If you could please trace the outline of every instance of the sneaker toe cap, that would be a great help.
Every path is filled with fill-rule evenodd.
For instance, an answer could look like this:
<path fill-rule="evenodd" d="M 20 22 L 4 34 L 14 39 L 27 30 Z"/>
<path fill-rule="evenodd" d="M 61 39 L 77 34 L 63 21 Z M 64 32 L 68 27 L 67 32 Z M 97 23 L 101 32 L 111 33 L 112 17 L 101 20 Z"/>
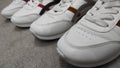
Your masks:
<path fill-rule="evenodd" d="M 1 15 L 7 18 L 10 18 L 12 15 L 13 14 L 9 11 L 5 9 L 4 8 L 1 12 Z"/>
<path fill-rule="evenodd" d="M 118 43 L 112 43 L 114 42 L 110 43 L 111 42 L 96 44 L 97 45 L 92 45 L 88 44 L 91 46 L 84 46 L 80 43 L 82 42 L 79 42 L 79 46 L 75 46 L 77 45 L 69 41 L 70 40 L 66 38 L 66 37 L 68 33 L 68 32 L 64 34 L 62 38 L 58 41 L 58 43 L 57 47 L 59 51 L 58 51 L 61 56 L 70 63 L 77 66 L 82 67 L 93 67 L 101 65 L 106 63 L 112 60 L 117 56 L 118 56 L 120 50 L 119 49 L 120 47 Z"/>
<path fill-rule="evenodd" d="M 71 26 L 68 22 L 55 22 L 51 24 L 39 24 L 39 25 L 35 23 L 34 22 L 31 26 L 31 30 L 35 32 L 32 33 L 40 34 L 38 35 L 45 36 L 51 36 L 63 33 L 68 30 Z M 40 20 L 39 23 L 41 23 Z M 65 25 L 65 23 L 66 23 L 66 24 Z"/>

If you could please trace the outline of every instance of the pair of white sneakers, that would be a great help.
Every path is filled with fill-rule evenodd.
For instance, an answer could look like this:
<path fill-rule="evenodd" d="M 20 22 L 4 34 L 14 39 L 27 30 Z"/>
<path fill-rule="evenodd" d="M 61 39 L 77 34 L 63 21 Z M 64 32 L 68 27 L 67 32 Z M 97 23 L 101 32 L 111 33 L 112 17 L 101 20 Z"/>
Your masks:
<path fill-rule="evenodd" d="M 54 0 L 13 0 L 13 2 L 8 6 L 4 9 L 3 9 L 1 13 L 4 17 L 9 18 L 11 18 L 12 24 L 13 22 L 16 26 L 21 27 L 28 27 L 36 20 L 41 16 L 40 13 L 44 7 L 50 3 L 54 2 L 52 1 Z M 49 11 L 50 9 L 51 8 L 47 8 L 46 11 Z"/>
<path fill-rule="evenodd" d="M 46 40 L 50 40 L 55 39 L 61 37 L 59 41 L 58 40 L 57 48 L 58 52 L 65 60 L 74 65 L 82 67 L 93 67 L 101 65 L 109 62 L 114 59 L 119 55 L 120 51 L 120 8 L 120 0 L 98 0 L 94 6 L 76 23 L 78 24 L 76 24 L 72 22 L 71 21 L 74 15 L 75 15 L 76 18 L 85 13 L 86 8 L 89 7 L 90 3 L 93 0 L 61 0 L 61 2 L 55 6 L 50 10 L 46 13 L 36 20 L 36 16 L 36 14 L 34 18 L 34 15 L 30 16 L 32 18 L 28 18 L 27 16 L 27 21 L 22 20 L 21 22 L 16 23 L 17 26 L 21 26 L 23 27 L 30 26 L 30 30 L 35 36 L 41 39 Z M 29 11 L 27 12 L 25 12 L 25 14 L 29 12 L 36 12 L 33 9 L 30 11 L 31 7 L 30 8 L 26 7 L 28 8 L 24 7 Z M 20 15 L 14 15 L 11 17 L 15 19 L 13 20 L 14 22 L 16 17 L 21 15 L 23 15 L 17 12 Z M 31 22 L 32 23 L 28 23 L 32 25 L 28 25 L 26 22 L 33 21 L 33 19 L 35 20 L 33 23 Z M 78 11 L 82 11 L 83 12 L 78 12 Z M 25 17 L 22 18 L 25 19 Z M 20 20 L 19 18 L 18 21 Z M 22 25 L 21 23 L 22 21 Z"/>
<path fill-rule="evenodd" d="M 18 11 L 25 5 L 26 5 L 29 0 L 13 0 L 11 4 L 10 4 L 5 8 L 1 11 L 1 15 L 2 15 L 7 18 L 11 18 L 12 15 L 13 17 L 13 13 L 14 14 Z"/>

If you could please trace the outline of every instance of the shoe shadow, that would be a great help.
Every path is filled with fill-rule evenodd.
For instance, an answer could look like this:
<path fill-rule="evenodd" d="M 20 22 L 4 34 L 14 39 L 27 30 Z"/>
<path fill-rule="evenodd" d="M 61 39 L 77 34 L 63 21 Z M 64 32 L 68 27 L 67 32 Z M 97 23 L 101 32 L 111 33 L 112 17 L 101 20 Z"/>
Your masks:
<path fill-rule="evenodd" d="M 20 32 L 20 31 L 24 31 L 29 30 L 29 27 L 26 27 L 22 28 L 24 27 L 19 27 L 15 26 L 14 30 Z"/>
<path fill-rule="evenodd" d="M 59 61 L 61 68 L 108 68 L 112 66 L 117 63 L 117 60 L 120 59 L 120 55 L 119 57 L 112 61 L 106 64 L 100 66 L 94 67 L 77 67 L 72 65 L 67 62 L 61 57 L 59 57 Z"/>
<path fill-rule="evenodd" d="M 117 58 L 106 64 L 102 65 L 98 67 L 94 67 L 97 68 L 111 68 L 109 67 L 115 68 L 116 68 L 116 67 L 112 67 L 118 65 L 120 64 L 118 64 L 120 61 L 119 62 L 120 56 L 117 57 Z M 117 67 L 117 68 L 118 68 L 120 67 Z"/>
<path fill-rule="evenodd" d="M 9 19 L 5 19 L 6 24 L 7 23 L 11 23 L 11 20 Z"/>
<path fill-rule="evenodd" d="M 60 65 L 61 68 L 84 68 L 82 67 L 77 67 L 72 65 L 67 62 L 61 57 L 59 57 L 59 61 Z"/>
<path fill-rule="evenodd" d="M 54 46 L 55 45 L 56 47 L 56 44 L 58 40 L 59 39 L 51 40 L 43 40 L 39 39 L 36 37 L 35 36 L 34 42 L 35 46 L 41 47 Z"/>

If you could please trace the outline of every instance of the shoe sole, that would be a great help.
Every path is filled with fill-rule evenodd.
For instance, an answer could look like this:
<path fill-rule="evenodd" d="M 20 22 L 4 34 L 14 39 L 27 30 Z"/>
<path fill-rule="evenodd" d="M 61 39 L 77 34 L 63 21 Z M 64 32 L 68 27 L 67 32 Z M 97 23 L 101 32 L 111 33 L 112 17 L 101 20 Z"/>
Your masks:
<path fill-rule="evenodd" d="M 1 14 L 4 18 L 9 19 L 11 19 L 11 16 L 5 16 Z"/>
<path fill-rule="evenodd" d="M 23 24 L 13 23 L 14 24 L 16 25 L 14 26 L 25 28 L 26 27 L 30 27 L 31 24 L 29 24 L 23 23 L 25 24 L 21 23 Z"/>
<path fill-rule="evenodd" d="M 52 36 L 45 36 L 47 37 L 43 36 L 42 36 L 34 32 L 34 30 L 30 29 L 30 30 L 34 36 L 40 39 L 45 40 L 52 40 L 60 38 L 64 33 L 59 34 Z"/>

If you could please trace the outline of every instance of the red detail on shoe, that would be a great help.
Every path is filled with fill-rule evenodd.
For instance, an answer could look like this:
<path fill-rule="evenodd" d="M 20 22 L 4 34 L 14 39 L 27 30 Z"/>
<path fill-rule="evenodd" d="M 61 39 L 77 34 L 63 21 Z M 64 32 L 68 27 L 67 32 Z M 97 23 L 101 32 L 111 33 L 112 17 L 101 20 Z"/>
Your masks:
<path fill-rule="evenodd" d="M 28 2 L 30 0 L 24 0 L 22 1 Z"/>
<path fill-rule="evenodd" d="M 42 4 L 37 5 L 42 8 L 46 7 Z M 49 9 L 48 7 L 47 11 L 51 10 Z"/>

